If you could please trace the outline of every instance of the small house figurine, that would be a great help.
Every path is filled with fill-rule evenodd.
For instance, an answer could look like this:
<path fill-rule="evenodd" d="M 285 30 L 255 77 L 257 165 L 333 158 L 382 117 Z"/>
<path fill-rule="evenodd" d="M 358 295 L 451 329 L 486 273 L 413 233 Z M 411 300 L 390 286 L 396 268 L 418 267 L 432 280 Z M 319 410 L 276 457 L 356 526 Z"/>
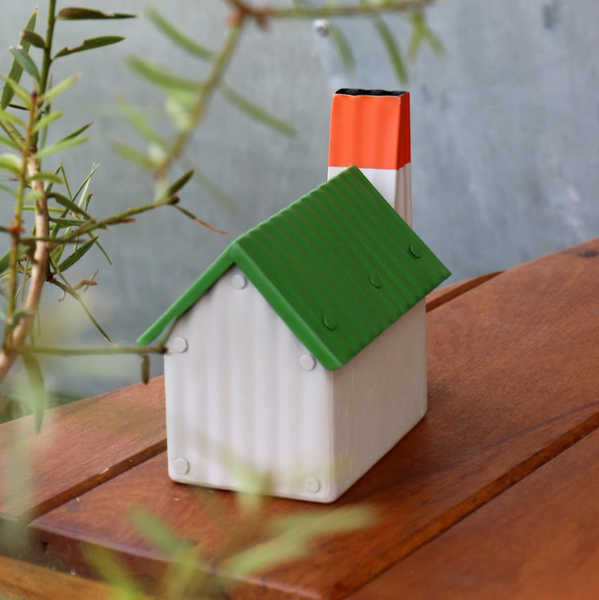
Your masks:
<path fill-rule="evenodd" d="M 170 327 L 166 343 L 165 374 L 169 476 L 178 482 L 245 491 L 247 471 L 269 477 L 271 495 L 321 502 L 333 502 L 419 422 L 427 409 L 425 315 L 425 296 L 451 274 L 411 228 L 409 93 L 341 89 L 333 98 L 328 181 L 231 243 L 229 247 L 138 341 L 141 345 L 150 343 Z"/>

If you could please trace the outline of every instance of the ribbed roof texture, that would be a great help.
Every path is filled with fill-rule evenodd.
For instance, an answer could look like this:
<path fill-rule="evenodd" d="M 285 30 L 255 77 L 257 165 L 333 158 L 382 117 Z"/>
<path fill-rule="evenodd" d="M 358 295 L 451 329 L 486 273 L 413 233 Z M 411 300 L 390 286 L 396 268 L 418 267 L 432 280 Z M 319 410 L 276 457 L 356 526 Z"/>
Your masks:
<path fill-rule="evenodd" d="M 340 167 L 356 166 L 360 168 L 387 169 L 396 170 L 411 162 L 410 119 L 410 95 L 406 92 L 385 92 L 378 90 L 361 90 L 341 89 L 333 96 L 330 125 L 329 166 Z"/>
<path fill-rule="evenodd" d="M 195 303 L 233 264 L 237 264 L 296 336 L 324 367 L 330 370 L 340 368 L 450 275 L 449 271 L 384 199 L 357 167 L 350 167 L 233 242 L 221 256 L 137 342 L 144 345 L 152 342 L 167 326 Z"/>

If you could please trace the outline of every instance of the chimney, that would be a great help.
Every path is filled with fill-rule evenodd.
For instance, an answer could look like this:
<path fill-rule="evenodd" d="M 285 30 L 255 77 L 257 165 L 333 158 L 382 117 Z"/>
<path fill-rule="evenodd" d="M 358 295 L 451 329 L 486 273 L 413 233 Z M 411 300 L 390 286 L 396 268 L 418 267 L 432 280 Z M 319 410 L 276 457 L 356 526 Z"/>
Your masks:
<path fill-rule="evenodd" d="M 381 194 L 411 227 L 412 220 L 411 183 L 410 108 L 409 92 L 351 89 L 339 89 L 333 97 L 330 128 L 329 162 L 328 175 L 329 179 L 351 165 L 358 166 Z"/>

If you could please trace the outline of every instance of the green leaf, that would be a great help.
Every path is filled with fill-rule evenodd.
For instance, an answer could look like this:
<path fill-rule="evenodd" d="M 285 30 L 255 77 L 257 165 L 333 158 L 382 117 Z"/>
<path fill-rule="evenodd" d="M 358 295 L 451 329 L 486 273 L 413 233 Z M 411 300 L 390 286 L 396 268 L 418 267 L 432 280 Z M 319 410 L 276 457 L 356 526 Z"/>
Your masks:
<path fill-rule="evenodd" d="M 31 177 L 31 181 L 43 181 L 52 183 L 60 185 L 64 183 L 63 179 L 58 175 L 53 172 L 41 171 Z"/>
<path fill-rule="evenodd" d="M 82 194 L 82 198 L 78 205 L 81 207 L 83 200 L 86 200 L 86 208 L 92 195 L 91 194 L 87 194 L 91 180 L 99 166 L 99 163 L 97 163 L 92 165 L 90 172 L 81 184 L 76 192 L 74 196 L 72 196 L 69 189 L 69 194 L 71 197 L 72 201 L 76 201 L 80 194 Z"/>
<path fill-rule="evenodd" d="M 101 244 L 100 243 L 96 237 L 95 244 L 106 259 L 110 266 L 114 266 L 108 254 Z M 89 237 L 93 237 L 93 234 L 90 232 L 88 233 Z"/>
<path fill-rule="evenodd" d="M 31 95 L 16 82 L 10 78 L 2 77 L 6 82 L 12 89 L 14 93 L 22 100 L 27 110 L 30 110 L 32 106 L 32 100 Z"/>
<path fill-rule="evenodd" d="M 157 144 L 163 147 L 164 143 L 162 139 L 145 118 L 139 109 L 135 107 L 125 99 L 120 99 L 119 104 L 123 113 L 131 124 L 144 138 Z"/>
<path fill-rule="evenodd" d="M 45 194 L 43 191 L 37 190 L 29 190 L 25 196 L 23 201 L 27 204 L 35 204 L 39 199 L 43 198 Z"/>
<path fill-rule="evenodd" d="M 9 268 L 11 251 L 9 249 L 5 254 L 0 257 L 0 273 L 3 273 Z M 27 249 L 23 246 L 19 246 L 18 261 L 25 257 L 27 253 Z"/>
<path fill-rule="evenodd" d="M 4 86 L 0 100 L 0 108 L 5 109 L 10 103 L 14 95 L 14 91 L 11 86 L 9 86 L 7 81 Z M 23 71 L 23 69 L 15 57 L 13 61 L 11 69 L 7 78 L 19 84 Z M 37 8 L 28 20 L 25 30 L 33 31 L 35 28 L 37 20 Z M 21 45 L 25 52 L 29 51 L 30 43 L 24 40 Z"/>
<path fill-rule="evenodd" d="M 429 35 L 436 37 L 428 27 L 425 16 L 423 12 L 417 11 L 410 16 L 410 20 L 412 25 L 412 34 L 409 45 L 408 56 L 411 61 L 414 61 L 417 57 L 420 51 L 423 41 L 427 40 Z"/>
<path fill-rule="evenodd" d="M 93 125 L 93 121 L 83 126 L 60 140 L 58 141 L 62 142 L 70 140 L 75 138 L 85 131 L 92 125 Z"/>
<path fill-rule="evenodd" d="M 45 40 L 38 34 L 32 30 L 25 29 L 21 35 L 21 40 L 28 43 L 33 46 L 42 49 L 46 48 Z"/>
<path fill-rule="evenodd" d="M 0 155 L 0 169 L 7 171 L 16 175 L 20 175 L 22 168 L 22 157 L 14 154 L 8 153 Z"/>
<path fill-rule="evenodd" d="M 60 83 L 50 89 L 42 98 L 43 102 L 49 103 L 68 88 L 79 79 L 80 75 L 76 74 L 64 80 Z"/>
<path fill-rule="evenodd" d="M 64 195 L 53 192 L 48 197 L 55 199 L 58 204 L 71 211 L 75 213 L 83 216 L 89 220 L 93 220 L 93 217 L 86 212 L 86 211 Z M 80 221 L 77 225 L 81 225 Z"/>
<path fill-rule="evenodd" d="M 0 121 L 6 121 L 20 126 L 24 128 L 25 126 L 23 121 L 6 110 L 0 109 Z"/>
<path fill-rule="evenodd" d="M 125 19 L 136 18 L 137 15 L 121 13 L 114 13 L 110 14 L 104 13 L 98 10 L 76 7 L 63 8 L 58 14 L 56 18 L 64 20 L 96 20 L 119 19 Z"/>
<path fill-rule="evenodd" d="M 128 145 L 118 142 L 112 144 L 115 151 L 124 158 L 146 169 L 152 170 L 155 166 L 152 160 L 144 153 Z"/>
<path fill-rule="evenodd" d="M 331 38 L 337 49 L 340 56 L 343 68 L 346 73 L 349 73 L 353 71 L 355 67 L 355 60 L 350 46 L 345 36 L 339 28 L 333 23 L 329 21 L 329 33 Z"/>
<path fill-rule="evenodd" d="M 173 94 L 169 93 L 167 96 L 165 104 L 165 112 L 179 130 L 183 131 L 190 128 L 193 124 L 189 110 L 181 103 L 177 100 Z"/>
<path fill-rule="evenodd" d="M 196 167 L 194 176 L 196 180 L 204 190 L 216 200 L 225 206 L 229 211 L 237 213 L 240 211 L 239 207 L 232 198 L 213 181 L 207 174 L 197 167 Z"/>
<path fill-rule="evenodd" d="M 86 221 L 73 219 L 68 219 L 60 217 L 50 217 L 50 221 L 57 224 L 62 228 L 67 227 L 77 227 L 82 225 Z"/>
<path fill-rule="evenodd" d="M 150 8 L 146 12 L 147 16 L 161 32 L 165 34 L 172 42 L 188 53 L 203 59 L 209 60 L 214 57 L 213 52 L 202 46 L 179 30 L 174 24 L 169 21 L 154 9 Z"/>
<path fill-rule="evenodd" d="M 218 88 L 228 101 L 239 109 L 247 114 L 252 118 L 263 123 L 276 130 L 288 136 L 294 136 L 297 132 L 291 125 L 271 115 L 259 106 L 255 104 L 234 90 L 223 84 Z"/>
<path fill-rule="evenodd" d="M 424 34 L 427 41 L 432 50 L 437 56 L 441 56 L 445 54 L 445 49 L 440 39 L 430 27 L 426 23 L 425 27 Z"/>
<path fill-rule="evenodd" d="M 81 246 L 58 265 L 58 271 L 62 273 L 75 264 L 92 248 L 95 243 L 97 236 L 91 239 L 87 242 Z"/>
<path fill-rule="evenodd" d="M 34 125 L 33 129 L 33 133 L 35 133 L 46 127 L 48 127 L 50 124 L 63 116 L 63 112 L 59 111 L 55 111 L 44 116 Z"/>
<path fill-rule="evenodd" d="M 155 548 L 167 557 L 171 557 L 184 547 L 183 541 L 176 537 L 174 534 L 164 522 L 148 511 L 142 508 L 135 508 L 130 515 L 130 519 L 135 527 L 141 533 L 150 541 Z"/>
<path fill-rule="evenodd" d="M 378 32 L 382 40 L 388 54 L 396 76 L 399 81 L 403 84 L 407 84 L 409 79 L 407 69 L 400 50 L 391 31 L 385 21 L 377 14 L 373 17 L 373 21 Z"/>
<path fill-rule="evenodd" d="M 42 149 L 35 154 L 33 158 L 37 160 L 44 158 L 53 154 L 65 151 L 75 146 L 85 143 L 89 139 L 85 136 L 81 136 L 71 139 L 57 142 L 47 147 Z"/>
<path fill-rule="evenodd" d="M 174 208 L 176 209 L 187 217 L 205 227 L 217 233 L 224 234 L 228 233 L 226 231 L 220 230 L 206 222 L 202 220 L 198 217 L 188 210 L 174 203 Z"/>
<path fill-rule="evenodd" d="M 21 149 L 24 143 L 24 139 L 18 131 L 14 126 L 14 125 L 6 120 L 2 120 L 2 117 L 0 113 L 0 128 L 4 130 L 15 143 L 16 143 Z"/>
<path fill-rule="evenodd" d="M 16 150 L 20 150 L 21 146 L 13 140 L 13 139 L 2 136 L 0 136 L 0 144 L 7 146 Z"/>
<path fill-rule="evenodd" d="M 163 202 L 167 202 L 190 181 L 194 174 L 194 170 L 190 170 L 184 174 L 184 175 L 174 182 L 167 187 L 163 192 L 159 194 L 158 199 L 155 201 L 158 203 Z"/>
<path fill-rule="evenodd" d="M 36 434 L 40 432 L 42 426 L 46 402 L 46 392 L 43 374 L 38 361 L 31 353 L 23 353 L 22 356 L 30 386 L 34 409 Z"/>
<path fill-rule="evenodd" d="M 93 568 L 103 580 L 113 585 L 118 596 L 112 596 L 120 600 L 132 600 L 141 597 L 141 593 L 134 578 L 124 567 L 122 563 L 110 550 L 97 546 L 84 546 L 82 551 L 85 562 Z"/>
<path fill-rule="evenodd" d="M 40 78 L 40 74 L 37 67 L 29 55 L 21 48 L 14 48 L 10 48 L 11 53 L 24 70 L 26 72 L 37 81 L 39 82 Z"/>
<path fill-rule="evenodd" d="M 7 186 L 0 184 L 0 190 L 2 190 L 8 193 L 13 194 L 15 193 L 15 190 L 12 189 Z"/>
<path fill-rule="evenodd" d="M 164 70 L 155 63 L 141 59 L 137 57 L 129 57 L 127 60 L 128 65 L 139 75 L 151 83 L 161 86 L 167 89 L 171 89 L 187 91 L 197 91 L 201 88 L 201 83 L 196 81 L 180 77 L 172 74 Z"/>
<path fill-rule="evenodd" d="M 150 358 L 148 354 L 144 354 L 141 358 L 140 372 L 141 376 L 141 380 L 144 385 L 148 385 L 150 378 Z"/>
<path fill-rule="evenodd" d="M 86 39 L 83 43 L 78 46 L 71 48 L 66 47 L 60 50 L 53 58 L 56 59 L 76 53 L 87 51 L 115 44 L 125 40 L 127 38 L 120 36 L 101 36 L 94 38 Z"/>

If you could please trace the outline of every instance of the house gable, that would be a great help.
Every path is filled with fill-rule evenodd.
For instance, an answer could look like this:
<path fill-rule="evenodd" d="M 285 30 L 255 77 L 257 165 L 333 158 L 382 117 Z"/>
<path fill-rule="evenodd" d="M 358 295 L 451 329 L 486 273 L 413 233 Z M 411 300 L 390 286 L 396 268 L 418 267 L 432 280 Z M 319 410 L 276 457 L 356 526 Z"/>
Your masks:
<path fill-rule="evenodd" d="M 357 167 L 350 167 L 233 242 L 221 256 L 167 311 L 137 342 L 141 344 L 151 343 L 173 321 L 193 305 L 233 264 L 237 264 L 297 337 L 324 367 L 330 370 L 339 369 L 451 274 L 448 270 L 380 194 Z"/>

